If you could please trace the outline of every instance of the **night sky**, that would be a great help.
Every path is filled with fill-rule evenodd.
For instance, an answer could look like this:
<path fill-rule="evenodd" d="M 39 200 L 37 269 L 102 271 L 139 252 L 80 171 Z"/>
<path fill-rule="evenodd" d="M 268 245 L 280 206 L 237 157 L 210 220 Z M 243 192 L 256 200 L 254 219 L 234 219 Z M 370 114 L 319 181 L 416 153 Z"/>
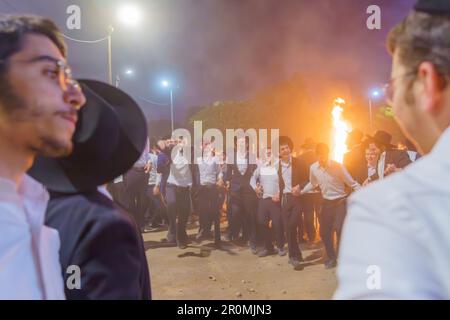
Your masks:
<path fill-rule="evenodd" d="M 219 100 L 244 100 L 265 87 L 287 79 L 295 74 L 312 75 L 308 85 L 311 96 L 320 95 L 325 84 L 314 80 L 318 74 L 347 83 L 352 92 L 363 95 L 376 85 L 386 82 L 390 72 L 390 58 L 385 49 L 385 38 L 390 28 L 408 13 L 415 0 L 190 0 L 146 0 L 132 2 L 143 8 L 144 21 L 136 28 L 125 27 L 117 21 L 116 8 L 125 1 L 107 0 L 0 0 L 0 11 L 8 13 L 15 12 L 40 14 L 53 18 L 67 36 L 84 40 L 92 40 L 104 37 L 110 24 L 114 26 L 113 43 L 113 75 L 122 74 L 129 66 L 136 71 L 133 77 L 121 76 L 120 87 L 135 97 L 141 97 L 160 102 L 168 102 L 169 94 L 158 85 L 163 78 L 167 78 L 180 86 L 174 92 L 177 121 L 184 121 L 187 107 L 210 104 Z M 107 43 L 83 44 L 68 40 L 69 56 L 76 77 L 98 79 L 107 81 Z M 380 5 L 382 12 L 382 30 L 370 30 L 366 29 L 367 7 L 372 4 Z M 66 26 L 66 7 L 74 3 L 81 7 L 81 30 L 68 30 Z M 166 119 L 170 117 L 169 108 L 140 102 L 149 120 Z"/>

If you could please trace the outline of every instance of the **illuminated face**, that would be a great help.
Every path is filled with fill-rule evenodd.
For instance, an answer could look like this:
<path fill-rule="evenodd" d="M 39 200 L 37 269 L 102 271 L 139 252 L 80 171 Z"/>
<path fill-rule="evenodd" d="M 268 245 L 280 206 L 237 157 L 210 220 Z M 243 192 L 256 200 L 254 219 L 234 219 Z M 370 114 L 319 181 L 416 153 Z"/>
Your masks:
<path fill-rule="evenodd" d="M 286 158 L 284 157 L 289 157 L 291 154 L 291 150 L 289 146 L 290 145 L 284 144 L 286 145 L 281 145 L 280 148 L 280 156 Z"/>
<path fill-rule="evenodd" d="M 378 158 L 380 156 L 381 152 L 381 150 L 377 147 L 375 143 L 370 143 L 367 150 L 371 153 L 372 153 Z"/>
<path fill-rule="evenodd" d="M 163 150 L 166 148 L 166 142 L 163 140 L 159 140 L 157 143 L 160 149 Z"/>
<path fill-rule="evenodd" d="M 329 159 L 329 153 L 325 152 L 320 152 L 316 154 L 319 162 L 322 166 L 324 166 L 328 163 Z"/>
<path fill-rule="evenodd" d="M 73 147 L 72 140 L 78 118 L 77 112 L 85 102 L 85 98 L 79 86 L 73 85 L 62 71 L 61 65 L 65 64 L 65 60 L 60 51 L 52 41 L 43 35 L 29 34 L 24 37 L 22 49 L 7 59 L 8 66 L 6 76 L 9 96 L 0 98 L 0 131 L 15 145 L 40 155 L 56 157 L 69 155 Z"/>
<path fill-rule="evenodd" d="M 370 149 L 366 149 L 366 155 L 365 153 L 366 159 L 366 160 L 369 166 L 375 167 L 377 165 L 378 159 L 377 153 L 372 150 L 372 152 Z"/>

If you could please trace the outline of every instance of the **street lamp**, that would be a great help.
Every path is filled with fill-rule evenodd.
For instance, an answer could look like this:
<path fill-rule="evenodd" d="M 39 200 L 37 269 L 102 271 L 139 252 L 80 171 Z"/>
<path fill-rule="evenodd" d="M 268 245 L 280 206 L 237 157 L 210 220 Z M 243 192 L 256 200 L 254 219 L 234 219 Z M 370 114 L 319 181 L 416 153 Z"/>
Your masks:
<path fill-rule="evenodd" d="M 140 12 L 138 8 L 130 4 L 126 4 L 118 9 L 117 13 L 119 20 L 122 24 L 134 27 L 140 22 L 142 17 Z M 108 28 L 108 34 L 107 38 L 108 42 L 108 76 L 109 84 L 113 85 L 112 84 L 112 36 L 114 29 L 111 24 Z M 117 84 L 117 77 L 116 82 Z"/>
<path fill-rule="evenodd" d="M 382 91 L 378 89 L 372 89 L 369 96 L 369 107 L 370 125 L 370 130 L 373 131 L 373 117 L 372 104 L 372 100 L 374 99 L 378 99 L 381 95 Z"/>
<path fill-rule="evenodd" d="M 125 4 L 119 8 L 117 13 L 119 21 L 120 21 L 125 25 L 134 27 L 139 24 L 142 18 L 141 12 L 136 6 L 128 4 Z"/>
<path fill-rule="evenodd" d="M 173 87 L 167 80 L 163 80 L 161 83 L 161 85 L 165 88 L 170 88 L 170 100 L 171 118 L 171 132 L 175 131 L 174 130 L 174 121 L 173 104 Z"/>
<path fill-rule="evenodd" d="M 134 75 L 134 70 L 130 68 L 129 68 L 125 70 L 124 75 L 128 77 L 130 77 Z M 116 81 L 115 85 L 118 89 L 120 82 L 121 78 L 120 75 L 116 75 Z"/>

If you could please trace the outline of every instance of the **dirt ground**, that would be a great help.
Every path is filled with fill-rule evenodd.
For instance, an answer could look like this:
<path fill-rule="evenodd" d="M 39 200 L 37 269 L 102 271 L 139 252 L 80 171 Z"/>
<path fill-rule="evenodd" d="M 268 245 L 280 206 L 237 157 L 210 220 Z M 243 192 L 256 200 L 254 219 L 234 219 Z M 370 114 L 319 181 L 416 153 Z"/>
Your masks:
<path fill-rule="evenodd" d="M 224 242 L 223 248 L 219 250 L 214 247 L 213 241 L 204 241 L 199 244 L 192 241 L 187 248 L 183 250 L 161 242 L 167 231 L 144 233 L 145 248 L 151 276 L 153 299 L 162 300 L 169 299 L 178 300 L 208 300 L 223 299 L 227 300 L 240 299 L 272 300 L 277 299 L 330 299 L 336 287 L 336 269 L 328 270 L 324 268 L 322 257 L 322 245 L 316 245 L 309 248 L 306 244 L 301 246 L 305 262 L 303 271 L 296 271 L 289 265 L 287 256 L 281 257 L 277 255 L 260 258 L 252 254 L 248 248 L 240 247 Z M 194 223 L 187 229 L 191 239 L 196 233 L 197 229 Z"/>

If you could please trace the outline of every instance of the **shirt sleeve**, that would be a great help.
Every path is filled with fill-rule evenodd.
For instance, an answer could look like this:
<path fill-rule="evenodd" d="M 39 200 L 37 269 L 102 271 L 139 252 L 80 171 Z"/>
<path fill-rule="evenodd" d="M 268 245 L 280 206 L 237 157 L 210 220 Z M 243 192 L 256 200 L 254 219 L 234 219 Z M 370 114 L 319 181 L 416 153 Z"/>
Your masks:
<path fill-rule="evenodd" d="M 310 170 L 310 174 L 309 181 L 306 185 L 302 190 L 301 193 L 307 193 L 314 190 L 314 189 L 318 187 L 318 181 L 315 175 L 314 174 L 314 170 L 312 166 L 311 166 Z"/>
<path fill-rule="evenodd" d="M 338 287 L 333 299 L 434 299 L 439 298 L 439 281 L 433 278 L 428 251 L 423 240 L 418 235 L 422 233 L 416 221 L 410 215 L 411 209 L 404 205 L 391 202 L 387 205 L 376 200 L 376 193 L 372 192 L 370 200 L 367 196 L 363 199 L 355 201 L 350 197 L 348 214 L 345 221 L 340 245 L 339 262 L 337 273 L 338 281 Z M 384 196 L 385 189 L 379 190 L 380 196 Z"/>
<path fill-rule="evenodd" d="M 341 172 L 342 178 L 345 184 L 350 187 L 355 191 L 360 189 L 361 187 L 361 185 L 353 179 L 353 178 L 347 170 L 342 164 L 341 167 Z"/>
<path fill-rule="evenodd" d="M 260 173 L 260 169 L 259 167 L 255 170 L 254 171 L 250 180 L 250 186 L 255 190 L 257 185 L 257 181 L 259 180 Z"/>
<path fill-rule="evenodd" d="M 162 174 L 161 173 L 157 173 L 156 176 L 156 180 L 155 185 L 159 187 L 161 183 L 162 178 Z"/>

